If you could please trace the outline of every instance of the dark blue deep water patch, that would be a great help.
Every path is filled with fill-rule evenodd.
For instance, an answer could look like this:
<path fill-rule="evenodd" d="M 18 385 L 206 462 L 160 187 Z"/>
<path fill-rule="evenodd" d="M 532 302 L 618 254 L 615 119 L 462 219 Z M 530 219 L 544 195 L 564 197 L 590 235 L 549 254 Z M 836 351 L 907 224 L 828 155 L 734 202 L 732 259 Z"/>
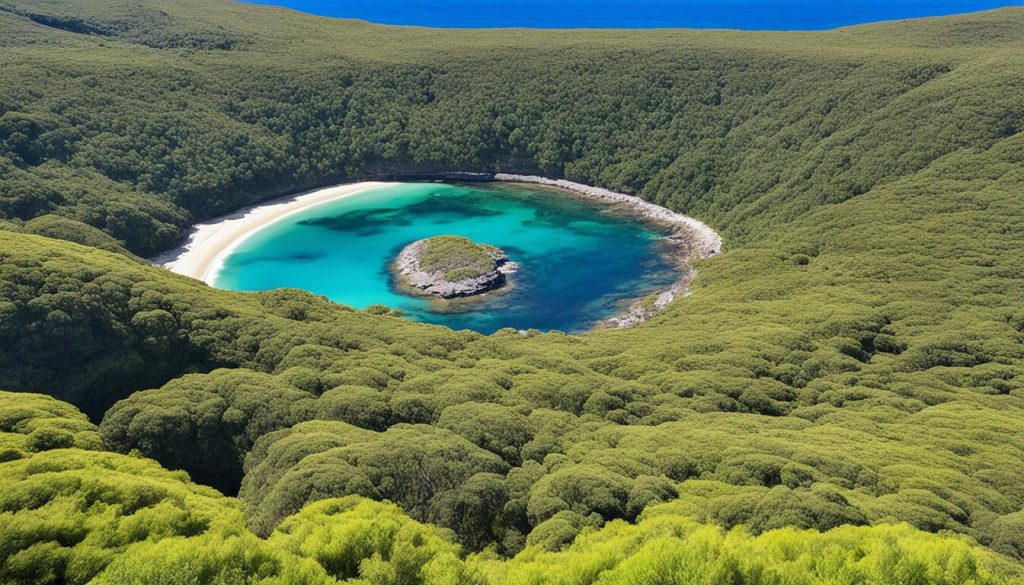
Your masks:
<path fill-rule="evenodd" d="M 440 0 L 428 2 L 416 0 L 247 0 L 252 3 L 279 5 L 318 15 L 362 19 L 384 24 L 429 26 L 433 27 L 628 28 L 680 27 L 689 28 L 723 28 L 757 30 L 822 30 L 848 25 L 879 21 L 945 15 L 1022 5 L 1019 0 L 847 0 L 830 2 L 822 0 L 642 0 L 635 2 L 627 0 L 515 0 L 504 2 L 484 0 Z"/>
<path fill-rule="evenodd" d="M 630 217 L 610 213 L 608 209 L 550 191 L 515 185 L 454 185 L 429 183 L 396 185 L 370 190 L 287 217 L 247 238 L 228 259 L 214 284 L 222 288 L 251 291 L 285 287 L 301 288 L 360 309 L 378 303 L 401 309 L 410 319 L 489 333 L 504 327 L 581 332 L 617 312 L 627 301 L 667 287 L 677 276 L 673 266 L 658 253 L 659 234 Z M 388 267 L 401 248 L 417 239 L 450 233 L 501 247 L 523 269 L 512 276 L 509 290 L 451 304 L 403 295 L 394 289 Z"/>

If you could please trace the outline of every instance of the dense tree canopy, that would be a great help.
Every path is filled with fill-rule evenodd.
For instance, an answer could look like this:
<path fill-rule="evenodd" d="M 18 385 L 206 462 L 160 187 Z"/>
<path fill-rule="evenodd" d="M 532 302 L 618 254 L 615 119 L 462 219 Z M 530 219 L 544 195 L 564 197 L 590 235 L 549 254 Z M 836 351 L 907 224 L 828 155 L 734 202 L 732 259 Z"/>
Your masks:
<path fill-rule="evenodd" d="M 0 0 L 0 389 L 0 440 L 0 583 L 336 583 L 1005 583 L 1020 582 L 1024 546 L 1024 316 L 1024 12 L 1019 9 L 802 34 L 710 31 L 455 31 L 380 27 L 234 3 Z M 689 294 L 640 327 L 581 335 L 503 330 L 489 336 L 413 323 L 382 310 L 356 311 L 297 290 L 226 293 L 139 261 L 169 245 L 193 222 L 275 194 L 333 181 L 452 170 L 536 172 L 626 191 L 706 220 L 726 235 L 726 253 L 698 264 Z"/>

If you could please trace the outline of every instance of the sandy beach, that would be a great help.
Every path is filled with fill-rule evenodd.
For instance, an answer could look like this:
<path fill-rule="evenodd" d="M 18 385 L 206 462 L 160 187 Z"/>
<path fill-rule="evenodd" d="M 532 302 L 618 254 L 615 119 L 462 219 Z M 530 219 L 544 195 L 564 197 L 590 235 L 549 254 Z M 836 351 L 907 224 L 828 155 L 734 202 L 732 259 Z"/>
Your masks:
<path fill-rule="evenodd" d="M 202 280 L 208 284 L 212 284 L 221 268 L 226 257 L 249 236 L 270 224 L 307 209 L 372 189 L 395 184 L 387 182 L 360 182 L 329 187 L 284 197 L 243 209 L 234 213 L 194 225 L 184 244 L 151 259 L 154 264 L 164 267 L 176 273 Z"/>

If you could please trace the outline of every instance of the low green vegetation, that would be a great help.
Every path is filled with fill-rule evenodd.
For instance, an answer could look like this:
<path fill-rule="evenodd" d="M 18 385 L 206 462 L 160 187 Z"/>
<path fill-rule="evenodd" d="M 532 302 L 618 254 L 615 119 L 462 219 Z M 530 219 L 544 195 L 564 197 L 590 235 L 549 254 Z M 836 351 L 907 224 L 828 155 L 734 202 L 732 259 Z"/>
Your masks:
<path fill-rule="evenodd" d="M 128 256 L 132 256 L 119 241 L 99 229 L 75 220 L 55 215 L 41 215 L 25 223 L 21 231 L 25 233 L 34 234 L 77 243 Z"/>
<path fill-rule="evenodd" d="M 76 448 L 90 450 L 102 450 L 102 444 L 97 428 L 82 414 L 72 406 L 44 395 L 19 393 L 0 392 L 0 461 L 4 462 L 18 460 L 35 453 L 61 448 Z"/>
<path fill-rule="evenodd" d="M 0 529 L 0 582 L 7 584 L 42 583 L 85 584 L 134 543 L 178 536 L 193 536 L 228 525 L 241 525 L 241 507 L 212 489 L 192 484 L 185 473 L 167 471 L 154 461 L 102 451 L 97 429 L 76 408 L 46 396 L 0 392 Z"/>
<path fill-rule="evenodd" d="M 1024 576 L 1024 272 L 1024 11 L 1017 9 L 816 33 L 452 31 L 380 27 L 234 3 L 0 0 L 0 389 L 0 450 L 0 583 L 678 583 L 1016 583 Z M 725 253 L 697 264 L 691 292 L 639 327 L 580 335 L 503 330 L 489 336 L 413 323 L 380 306 L 359 312 L 294 289 L 245 294 L 219 291 L 139 261 L 175 241 L 190 222 L 284 191 L 335 181 L 446 169 L 542 173 L 626 191 L 708 221 L 726 236 Z M 442 263 L 473 246 L 448 239 L 435 255 Z"/>
<path fill-rule="evenodd" d="M 479 277 L 494 271 L 495 256 L 501 253 L 499 249 L 487 244 L 477 244 L 466 238 L 458 236 L 436 236 L 424 240 L 422 250 L 418 257 L 420 269 L 432 273 L 441 273 L 446 281 L 453 282 Z"/>

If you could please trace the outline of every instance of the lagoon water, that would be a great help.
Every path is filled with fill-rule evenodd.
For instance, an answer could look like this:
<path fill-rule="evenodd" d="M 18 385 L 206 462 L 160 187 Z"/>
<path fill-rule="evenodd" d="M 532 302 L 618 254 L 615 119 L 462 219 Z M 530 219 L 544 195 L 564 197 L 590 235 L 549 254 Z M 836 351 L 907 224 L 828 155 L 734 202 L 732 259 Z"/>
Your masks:
<path fill-rule="evenodd" d="M 819 30 L 875 21 L 955 14 L 1023 4 L 1020 0 L 848 0 L 833 2 L 818 0 L 514 0 L 503 2 L 488 0 L 438 0 L 427 2 L 420 0 L 246 0 L 251 3 L 279 5 L 318 15 L 362 19 L 383 24 L 428 26 L 434 27 L 627 28 L 677 27 L 688 28 L 726 28 L 756 30 Z"/>
<path fill-rule="evenodd" d="M 668 287 L 677 276 L 672 266 L 658 252 L 660 234 L 633 218 L 611 212 L 608 207 L 582 201 L 548 189 L 522 185 L 409 183 L 370 190 L 293 214 L 251 235 L 228 257 L 213 284 L 221 288 L 250 291 L 286 287 L 305 289 L 359 309 L 378 303 L 403 310 L 410 319 L 489 333 L 504 327 L 581 332 L 621 309 L 622 302 Z M 503 248 L 523 269 L 512 276 L 509 290 L 457 302 L 439 311 L 438 303 L 421 297 L 406 296 L 396 291 L 387 267 L 401 249 L 414 240 L 441 234 L 455 234 Z"/>

